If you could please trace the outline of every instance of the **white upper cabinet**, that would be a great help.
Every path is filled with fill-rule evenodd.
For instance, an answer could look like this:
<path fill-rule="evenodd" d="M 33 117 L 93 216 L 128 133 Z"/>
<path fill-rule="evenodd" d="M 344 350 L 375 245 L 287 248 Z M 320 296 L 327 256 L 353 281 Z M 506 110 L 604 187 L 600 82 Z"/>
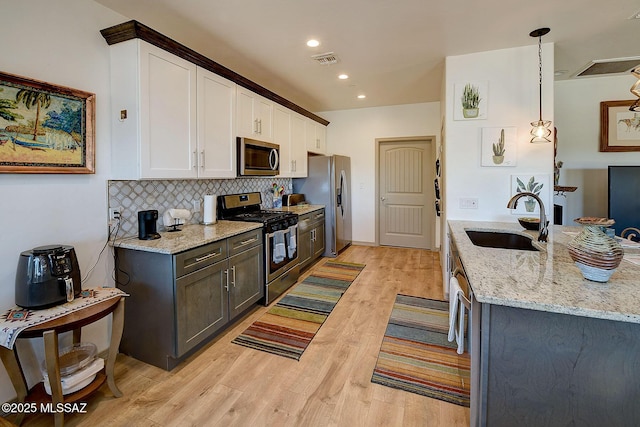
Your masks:
<path fill-rule="evenodd" d="M 198 176 L 205 178 L 231 178 L 236 177 L 236 165 L 235 122 L 236 84 L 220 76 L 198 66 L 197 73 L 197 144 L 198 154 L 197 158 Z"/>
<path fill-rule="evenodd" d="M 112 128 L 112 164 L 114 178 L 121 179 L 160 178 L 190 178 L 198 176 L 195 166 L 196 158 L 193 154 L 196 150 L 196 69 L 195 65 L 139 39 L 134 39 L 111 46 Z"/>
<path fill-rule="evenodd" d="M 236 120 L 237 132 L 238 136 L 251 138 L 268 142 L 273 142 L 273 125 L 274 103 L 267 99 L 245 88 L 238 86 L 237 90 L 236 109 L 237 113 Z"/>
<path fill-rule="evenodd" d="M 293 169 L 291 177 L 307 177 L 307 151 L 305 139 L 305 126 L 306 118 L 300 114 L 292 113 L 291 126 L 291 147 L 290 151 L 293 162 Z"/>
<path fill-rule="evenodd" d="M 273 142 L 280 146 L 280 177 L 307 177 L 307 151 L 305 143 L 305 118 L 299 114 L 289 109 L 278 104 L 274 104 Z"/>
<path fill-rule="evenodd" d="M 290 177 L 293 171 L 294 164 L 291 155 L 291 121 L 292 111 L 277 104 L 274 107 L 273 134 L 273 142 L 279 145 L 279 176 L 286 177 Z"/>
<path fill-rule="evenodd" d="M 326 154 L 326 126 L 311 119 L 306 119 L 306 124 L 305 128 L 306 134 L 306 147 L 308 151 L 313 153 L 320 154 Z"/>
<path fill-rule="evenodd" d="M 114 179 L 228 178 L 236 176 L 235 153 L 235 116 L 236 84 L 139 39 L 135 39 L 111 45 L 112 95 L 112 170 Z"/>

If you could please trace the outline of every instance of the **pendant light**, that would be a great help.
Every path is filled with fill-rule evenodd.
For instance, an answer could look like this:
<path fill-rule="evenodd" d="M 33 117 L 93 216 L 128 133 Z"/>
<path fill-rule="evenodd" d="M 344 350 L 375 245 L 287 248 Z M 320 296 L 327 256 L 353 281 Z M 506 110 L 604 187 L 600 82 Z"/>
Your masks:
<path fill-rule="evenodd" d="M 542 36 L 548 34 L 551 28 L 540 28 L 533 31 L 529 34 L 532 37 L 537 37 L 538 39 L 539 76 L 539 118 L 537 121 L 531 122 L 532 128 L 531 132 L 532 138 L 529 142 L 534 143 L 543 143 L 552 142 L 549 138 L 551 134 L 549 127 L 551 123 L 550 121 L 544 121 L 542 118 L 542 51 L 541 40 Z"/>
<path fill-rule="evenodd" d="M 630 90 L 632 94 L 633 94 L 639 98 L 630 106 L 629 111 L 640 112 L 640 66 L 639 66 L 631 70 L 631 74 L 638 79 L 632 86 Z"/>

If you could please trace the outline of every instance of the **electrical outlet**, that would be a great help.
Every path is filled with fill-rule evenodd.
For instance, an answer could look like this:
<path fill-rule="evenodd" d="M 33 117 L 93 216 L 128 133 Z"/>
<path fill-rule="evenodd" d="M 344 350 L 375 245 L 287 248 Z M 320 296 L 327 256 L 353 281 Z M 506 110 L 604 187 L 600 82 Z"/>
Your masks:
<path fill-rule="evenodd" d="M 111 224 L 113 221 L 121 218 L 123 211 L 122 207 L 111 207 L 113 208 L 109 208 L 108 212 L 109 216 L 109 223 Z"/>
<path fill-rule="evenodd" d="M 195 199 L 192 201 L 193 211 L 195 212 L 199 212 L 201 209 L 201 203 L 200 199 Z"/>
<path fill-rule="evenodd" d="M 478 209 L 478 199 L 476 198 L 461 198 L 460 201 L 460 209 Z"/>

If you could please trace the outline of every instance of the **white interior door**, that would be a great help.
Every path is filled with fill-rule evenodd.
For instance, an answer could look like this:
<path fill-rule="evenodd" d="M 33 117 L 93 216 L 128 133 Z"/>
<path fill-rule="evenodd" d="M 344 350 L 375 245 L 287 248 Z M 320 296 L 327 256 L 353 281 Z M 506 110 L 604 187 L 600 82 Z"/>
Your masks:
<path fill-rule="evenodd" d="M 379 165 L 378 169 L 379 179 L 379 239 L 381 245 L 431 249 L 433 245 L 434 200 L 433 177 L 434 177 L 431 140 L 415 141 L 380 142 L 379 147 Z"/>

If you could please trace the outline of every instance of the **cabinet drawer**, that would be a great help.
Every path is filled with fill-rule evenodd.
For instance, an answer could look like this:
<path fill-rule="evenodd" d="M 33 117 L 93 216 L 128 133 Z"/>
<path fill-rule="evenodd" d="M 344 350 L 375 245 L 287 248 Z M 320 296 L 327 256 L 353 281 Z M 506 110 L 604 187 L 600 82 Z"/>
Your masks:
<path fill-rule="evenodd" d="M 325 212 L 323 208 L 322 210 L 310 213 L 310 221 L 315 225 L 319 224 L 320 223 L 324 223 L 325 219 Z"/>
<path fill-rule="evenodd" d="M 224 259 L 227 258 L 227 251 L 226 240 L 222 240 L 220 241 L 201 246 L 197 248 L 186 251 L 175 256 L 176 268 L 176 277 L 180 277 Z"/>
<path fill-rule="evenodd" d="M 298 219 L 298 226 L 301 233 L 306 231 L 310 229 L 312 226 L 313 221 L 312 218 L 311 213 L 307 213 L 309 214 L 300 215 Z"/>
<path fill-rule="evenodd" d="M 235 236 L 229 238 L 228 241 L 229 256 L 239 253 L 256 246 L 262 244 L 263 232 L 262 228 L 261 228 Z"/>

